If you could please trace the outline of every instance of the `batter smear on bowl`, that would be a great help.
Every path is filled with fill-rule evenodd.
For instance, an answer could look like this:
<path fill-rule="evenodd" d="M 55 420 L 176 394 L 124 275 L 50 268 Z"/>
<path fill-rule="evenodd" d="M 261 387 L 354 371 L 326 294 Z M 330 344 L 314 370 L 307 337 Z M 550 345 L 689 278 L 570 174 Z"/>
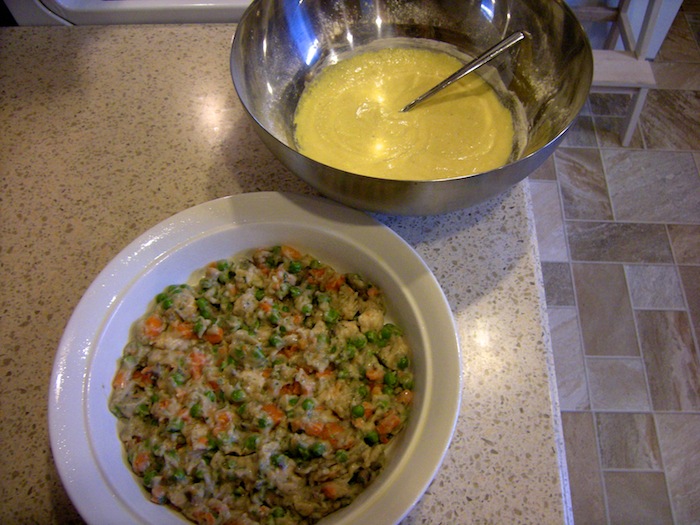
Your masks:
<path fill-rule="evenodd" d="M 324 68 L 302 93 L 295 114 L 295 138 L 298 149 L 302 154 L 324 164 L 353 173 L 391 179 L 426 180 L 461 176 L 484 172 L 500 167 L 512 160 L 515 136 L 513 116 L 499 98 L 494 89 L 477 74 L 468 75 L 409 112 L 399 111 L 408 103 L 459 69 L 463 64 L 456 58 L 446 53 L 426 49 L 397 47 L 363 52 Z"/>
<path fill-rule="evenodd" d="M 155 503 L 172 505 L 194 522 L 205 524 L 312 523 L 348 504 L 378 476 L 385 462 L 387 448 L 406 425 L 413 397 L 412 355 L 400 329 L 385 319 L 385 304 L 381 290 L 357 274 L 337 273 L 333 268 L 287 245 L 255 250 L 249 255 L 210 263 L 197 285 L 171 285 L 156 297 L 154 307 L 136 323 L 113 381 L 110 408 L 119 421 L 119 433 L 131 468 L 141 481 Z"/>

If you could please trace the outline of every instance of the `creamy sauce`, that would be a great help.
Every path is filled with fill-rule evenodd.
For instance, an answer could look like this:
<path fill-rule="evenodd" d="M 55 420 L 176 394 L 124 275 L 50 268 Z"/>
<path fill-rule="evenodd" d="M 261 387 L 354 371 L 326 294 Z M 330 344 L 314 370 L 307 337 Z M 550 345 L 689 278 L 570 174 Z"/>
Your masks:
<path fill-rule="evenodd" d="M 410 180 L 427 180 L 474 174 L 497 168 L 508 162 L 514 149 L 514 127 L 512 114 L 502 103 L 493 88 L 476 74 L 471 74 L 450 86 L 408 112 L 399 111 L 408 103 L 460 68 L 463 64 L 456 58 L 443 52 L 414 48 L 389 48 L 359 54 L 324 69 L 302 93 L 295 115 L 295 137 L 299 151 L 310 158 L 342 170 L 382 178 Z"/>
<path fill-rule="evenodd" d="M 156 296 L 153 307 L 136 324 L 114 379 L 109 409 L 119 418 L 119 436 L 124 444 L 127 459 L 155 503 L 172 505 L 194 522 L 204 525 L 244 524 L 309 525 L 351 502 L 380 474 L 394 439 L 404 428 L 411 410 L 414 384 L 410 347 L 398 326 L 387 322 L 384 293 L 356 273 L 343 273 L 290 246 L 277 246 L 208 264 L 197 285 L 172 285 Z"/>

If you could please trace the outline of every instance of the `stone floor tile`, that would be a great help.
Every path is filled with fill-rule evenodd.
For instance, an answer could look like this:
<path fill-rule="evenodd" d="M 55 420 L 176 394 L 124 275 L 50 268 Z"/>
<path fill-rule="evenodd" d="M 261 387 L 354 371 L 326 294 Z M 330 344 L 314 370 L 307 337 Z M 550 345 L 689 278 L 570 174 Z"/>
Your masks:
<path fill-rule="evenodd" d="M 591 112 L 594 116 L 619 117 L 623 117 L 627 115 L 632 99 L 631 95 L 611 93 L 594 93 L 589 96 L 589 100 L 591 108 Z"/>
<path fill-rule="evenodd" d="M 688 264 L 700 264 L 700 225 L 680 224 L 676 225 L 672 224 L 667 226 L 670 240 L 676 263 L 681 265 Z"/>
<path fill-rule="evenodd" d="M 619 148 L 623 147 L 621 141 L 621 134 L 625 121 L 624 117 L 594 116 L 594 126 L 598 142 L 601 148 Z M 637 125 L 627 148 L 632 149 L 644 149 L 644 143 L 642 134 L 638 124 Z"/>
<path fill-rule="evenodd" d="M 530 185 L 538 245 L 541 260 L 549 262 L 563 262 L 568 261 L 568 255 L 558 189 L 556 182 L 530 181 Z"/>
<path fill-rule="evenodd" d="M 649 401 L 643 363 L 640 358 L 596 358 L 586 357 L 589 385 L 589 393 L 593 410 L 598 411 L 623 411 L 628 412 L 649 411 L 651 407 Z"/>
<path fill-rule="evenodd" d="M 610 525 L 673 525 L 673 520 L 671 506 L 667 492 L 664 473 L 658 472 L 625 472 L 615 471 L 604 473 L 604 477 L 609 511 Z"/>
<path fill-rule="evenodd" d="M 574 263 L 572 267 L 584 345 L 585 354 L 589 356 L 639 356 L 639 352 L 633 314 L 629 298 L 624 272 L 622 265 L 614 264 Z"/>
<path fill-rule="evenodd" d="M 616 221 L 649 222 L 700 222 L 700 179 L 692 154 L 687 152 L 657 151 L 631 151 L 619 150 L 603 150 L 601 154 L 606 171 L 607 183 Z M 700 144 L 700 134 L 697 143 Z"/>
<path fill-rule="evenodd" d="M 588 148 L 561 148 L 555 154 L 555 162 L 557 174 L 561 190 L 564 215 L 565 219 L 598 220 L 613 220 L 613 215 L 599 150 Z"/>
<path fill-rule="evenodd" d="M 688 305 L 691 322 L 695 333 L 696 340 L 700 345 L 700 266 L 685 266 L 679 266 L 679 271 L 686 299 Z"/>
<path fill-rule="evenodd" d="M 543 281 L 545 292 L 546 304 L 549 306 L 575 306 L 575 297 L 570 267 L 569 263 L 555 262 L 543 262 L 542 267 Z"/>
<path fill-rule="evenodd" d="M 647 311 L 635 311 L 642 354 L 646 368 L 652 402 L 654 410 L 669 411 L 686 410 L 700 411 L 700 356 L 694 343 L 687 313 L 683 311 Z"/>
<path fill-rule="evenodd" d="M 673 263 L 673 257 L 666 229 L 662 224 L 650 224 L 585 221 L 566 221 L 565 226 L 572 261 L 590 261 L 636 263 Z"/>
<path fill-rule="evenodd" d="M 547 180 L 552 181 L 556 180 L 556 173 L 554 163 L 554 155 L 551 155 L 545 160 L 543 164 L 530 174 L 529 177 L 532 180 Z"/>
<path fill-rule="evenodd" d="M 652 62 L 651 67 L 656 80 L 656 85 L 658 89 L 700 90 L 700 63 L 693 64 L 683 63 L 676 63 Z"/>
<path fill-rule="evenodd" d="M 659 62 L 700 62 L 700 50 L 694 37 L 686 16 L 680 13 L 674 20 L 655 60 Z"/>
<path fill-rule="evenodd" d="M 588 393 L 584 356 L 581 344 L 581 337 L 576 310 L 575 308 L 548 308 L 548 313 L 559 401 L 561 410 L 590 410 L 590 403 Z"/>
<path fill-rule="evenodd" d="M 656 415 L 660 444 L 672 506 L 677 524 L 700 524 L 700 414 L 677 414 L 665 413 Z"/>
<path fill-rule="evenodd" d="M 569 477 L 574 521 L 578 525 L 598 525 L 606 522 L 605 502 L 595 434 L 593 418 L 591 412 L 562 412 L 562 420 Z"/>
<path fill-rule="evenodd" d="M 596 421 L 602 468 L 607 469 L 621 469 L 662 470 L 662 464 L 660 451 L 652 414 L 648 413 L 597 413 Z"/>
<path fill-rule="evenodd" d="M 677 269 L 674 265 L 625 265 L 625 273 L 630 293 L 633 308 L 646 309 L 680 310 L 685 308 L 685 302 Z"/>
<path fill-rule="evenodd" d="M 584 115 L 578 117 L 563 138 L 561 145 L 567 147 L 597 147 L 597 143 L 592 118 L 589 116 L 582 116 Z"/>
<path fill-rule="evenodd" d="M 648 95 L 643 109 L 640 116 L 640 124 L 647 149 L 672 150 L 696 150 L 700 141 L 700 91 L 664 90 L 651 90 Z"/>

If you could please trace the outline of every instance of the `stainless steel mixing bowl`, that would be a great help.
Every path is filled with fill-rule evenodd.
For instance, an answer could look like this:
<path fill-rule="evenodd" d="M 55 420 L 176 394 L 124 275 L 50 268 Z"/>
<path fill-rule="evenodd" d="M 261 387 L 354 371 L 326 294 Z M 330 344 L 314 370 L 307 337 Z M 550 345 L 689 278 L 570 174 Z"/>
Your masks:
<path fill-rule="evenodd" d="M 391 214 L 420 215 L 438 214 L 475 205 L 499 194 L 529 175 L 550 156 L 578 114 L 587 97 L 592 79 L 593 65 L 592 52 L 585 32 L 568 6 L 560 0 L 254 0 L 243 16 L 234 37 L 230 59 L 233 82 L 238 95 L 265 144 L 290 170 L 326 196 L 352 207 Z M 503 167 L 479 174 L 425 181 L 386 180 L 342 171 L 314 161 L 296 151 L 293 133 L 293 119 L 298 100 L 305 86 L 324 66 L 370 45 L 405 45 L 408 38 L 413 44 L 444 46 L 463 59 L 476 56 L 516 30 L 524 30 L 531 36 L 518 46 L 517 52 L 492 69 L 506 88 L 520 100 L 524 109 L 527 131 L 524 147 L 518 158 Z"/>

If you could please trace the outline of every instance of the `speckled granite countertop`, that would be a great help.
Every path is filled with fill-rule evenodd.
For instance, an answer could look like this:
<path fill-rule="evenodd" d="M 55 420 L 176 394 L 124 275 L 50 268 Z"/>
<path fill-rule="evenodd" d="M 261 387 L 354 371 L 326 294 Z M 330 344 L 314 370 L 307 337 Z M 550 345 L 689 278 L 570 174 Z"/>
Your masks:
<path fill-rule="evenodd" d="M 77 28 L 0 28 L 0 223 L 0 374 L 0 444 L 0 514 L 4 523 L 65 523 L 81 521 L 61 485 L 51 454 L 47 426 L 47 396 L 54 355 L 63 330 L 80 297 L 105 264 L 138 235 L 179 210 L 229 194 L 267 190 L 314 194 L 313 190 L 285 170 L 264 147 L 248 124 L 229 77 L 228 56 L 234 25 Z M 417 249 L 442 284 L 457 320 L 463 352 L 463 399 L 457 430 L 441 471 L 404 523 L 518 523 L 549 524 L 569 521 L 566 475 L 562 465 L 558 414 L 535 243 L 526 181 L 500 197 L 469 210 L 429 218 L 376 216 Z"/>

